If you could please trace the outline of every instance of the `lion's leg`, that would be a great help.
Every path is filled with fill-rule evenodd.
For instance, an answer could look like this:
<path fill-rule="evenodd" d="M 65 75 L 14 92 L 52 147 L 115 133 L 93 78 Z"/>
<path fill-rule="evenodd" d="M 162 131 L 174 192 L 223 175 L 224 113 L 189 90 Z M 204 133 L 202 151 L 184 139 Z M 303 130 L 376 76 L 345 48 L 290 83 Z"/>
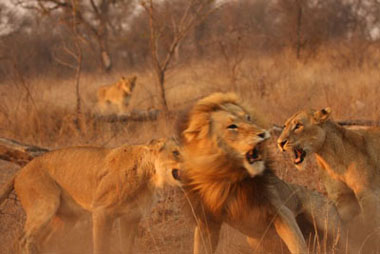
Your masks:
<path fill-rule="evenodd" d="M 61 191 L 57 183 L 48 176 L 33 168 L 34 163 L 29 163 L 23 170 L 15 181 L 15 190 L 19 198 L 26 215 L 26 222 L 25 222 L 23 234 L 20 240 L 20 246 L 23 253 L 36 253 L 38 245 L 38 241 L 42 233 L 48 225 L 60 206 L 60 195 Z M 28 168 L 29 165 L 32 169 Z"/>
<path fill-rule="evenodd" d="M 106 101 L 102 100 L 100 101 L 98 101 L 97 106 L 98 111 L 102 114 L 106 113 L 107 111 L 108 106 Z"/>
<path fill-rule="evenodd" d="M 133 250 L 135 239 L 135 237 L 137 233 L 138 228 L 138 224 L 140 220 L 140 218 L 136 219 L 137 218 L 130 219 L 127 217 L 123 217 L 121 218 L 120 219 L 120 240 L 121 252 L 126 254 L 130 254 L 134 253 Z"/>
<path fill-rule="evenodd" d="M 274 223 L 275 228 L 278 234 L 285 243 L 292 254 L 301 254 L 308 253 L 307 246 L 301 231 L 298 226 L 293 213 L 285 206 L 282 206 L 277 209 L 278 216 L 275 218 Z"/>
<path fill-rule="evenodd" d="M 194 254 L 199 254 L 204 253 L 211 254 L 215 252 L 218 242 L 219 238 L 219 234 L 221 227 L 221 223 L 212 221 L 210 220 L 211 221 L 199 222 L 198 224 L 195 228 L 194 235 Z"/>
<path fill-rule="evenodd" d="M 23 254 L 33 254 L 37 252 L 38 241 L 41 237 L 41 235 L 48 225 L 55 214 L 59 206 L 60 202 L 59 196 L 51 195 L 45 195 L 42 200 L 38 200 L 35 208 L 26 210 L 26 214 L 27 218 L 24 228 L 24 232 L 20 242 L 21 249 L 23 250 Z"/>
<path fill-rule="evenodd" d="M 363 246 L 365 245 L 372 246 L 369 248 L 375 248 L 380 251 L 380 202 L 379 200 L 380 198 L 375 191 L 369 189 L 358 193 L 357 195 L 360 205 L 362 209 L 361 217 L 363 226 L 361 230 L 363 231 L 364 235 Z"/>
<path fill-rule="evenodd" d="M 112 225 L 114 221 L 111 216 L 109 216 L 107 212 L 102 209 L 97 209 L 99 210 L 94 211 L 92 216 L 93 224 L 93 238 L 94 254 L 107 254 L 108 252 L 112 227 Z"/>
<path fill-rule="evenodd" d="M 324 185 L 329 199 L 335 202 L 335 206 L 336 206 L 340 217 L 345 223 L 350 221 L 359 214 L 361 210 L 357 199 L 354 192 L 348 187 L 345 183 L 331 177 L 325 170 L 321 170 L 320 174 L 321 174 L 322 181 Z"/>
<path fill-rule="evenodd" d="M 258 237 L 260 238 L 257 238 L 247 237 L 247 241 L 248 245 L 252 248 L 254 254 L 269 254 L 288 253 L 286 247 L 278 236 L 277 234 L 271 235 L 269 237 L 267 233 L 264 238 Z"/>
<path fill-rule="evenodd" d="M 64 236 L 72 230 L 76 223 L 78 218 L 74 216 L 55 215 L 51 220 L 49 225 L 46 229 L 41 236 L 40 241 L 42 245 L 45 245 L 51 242 L 51 240 L 64 238 Z"/>
<path fill-rule="evenodd" d="M 323 241 L 319 243 L 331 245 L 336 245 L 340 237 L 345 234 L 344 229 L 341 224 L 341 220 L 337 210 L 335 206 L 320 194 L 316 192 L 309 190 L 305 188 L 301 188 L 297 193 L 298 198 L 299 197 L 302 204 L 302 212 L 297 218 L 298 223 L 299 221 L 299 226 L 304 233 L 304 228 L 308 228 L 308 225 L 312 226 L 311 231 L 320 235 Z"/>
<path fill-rule="evenodd" d="M 124 101 L 120 101 L 118 104 L 119 114 L 123 114 L 124 112 L 124 114 L 128 112 L 128 107 L 129 101 L 125 102 Z"/>

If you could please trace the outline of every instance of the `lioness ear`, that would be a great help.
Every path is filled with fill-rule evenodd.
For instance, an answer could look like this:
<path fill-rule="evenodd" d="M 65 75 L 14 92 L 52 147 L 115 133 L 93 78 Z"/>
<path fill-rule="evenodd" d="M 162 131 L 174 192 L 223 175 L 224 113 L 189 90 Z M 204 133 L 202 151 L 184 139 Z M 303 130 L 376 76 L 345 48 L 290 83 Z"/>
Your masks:
<path fill-rule="evenodd" d="M 137 80 L 137 76 L 135 75 L 133 75 L 129 77 L 129 81 L 132 83 L 136 81 Z"/>
<path fill-rule="evenodd" d="M 159 152 L 160 151 L 164 148 L 165 144 L 165 141 L 167 141 L 163 138 L 159 138 L 161 139 L 152 139 L 148 144 L 149 146 L 153 146 L 157 148 L 158 148 Z"/>
<path fill-rule="evenodd" d="M 330 107 L 327 107 L 323 109 L 318 111 L 314 112 L 314 118 L 316 122 L 321 123 L 322 123 L 328 120 L 332 111 Z"/>
<path fill-rule="evenodd" d="M 137 77 L 138 76 L 134 75 L 132 76 L 128 79 L 128 82 L 131 89 L 133 89 L 136 83 Z"/>

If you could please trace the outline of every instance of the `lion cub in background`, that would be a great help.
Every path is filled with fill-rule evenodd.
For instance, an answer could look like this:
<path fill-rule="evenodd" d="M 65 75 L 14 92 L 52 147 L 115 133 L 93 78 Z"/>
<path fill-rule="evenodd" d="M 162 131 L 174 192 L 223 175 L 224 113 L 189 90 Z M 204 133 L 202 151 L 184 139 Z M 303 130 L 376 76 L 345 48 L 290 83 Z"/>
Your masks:
<path fill-rule="evenodd" d="M 98 90 L 98 106 L 101 112 L 103 113 L 115 110 L 115 106 L 117 107 L 118 113 L 126 113 L 130 100 L 133 91 L 136 83 L 137 77 L 134 75 L 127 78 L 123 77 L 117 82 L 113 84 L 101 86 Z"/>
<path fill-rule="evenodd" d="M 57 233 L 63 233 L 72 228 L 77 221 L 87 215 L 91 215 L 93 223 L 93 249 L 95 254 L 107 254 L 110 247 L 109 243 L 113 222 L 120 217 L 120 229 L 122 249 L 123 253 L 132 253 L 133 244 L 139 221 L 150 208 L 155 200 L 156 189 L 162 187 L 165 183 L 171 185 L 180 185 L 179 178 L 180 153 L 177 143 L 171 140 L 156 140 L 147 145 L 126 145 L 112 149 L 93 147 L 74 147 L 52 151 L 34 159 L 18 172 L 8 184 L 3 187 L 0 193 L 0 203 L 14 189 L 26 213 L 26 221 L 20 244 L 23 253 L 34 254 L 42 244 Z M 61 222 L 62 228 L 58 228 L 55 221 Z"/>

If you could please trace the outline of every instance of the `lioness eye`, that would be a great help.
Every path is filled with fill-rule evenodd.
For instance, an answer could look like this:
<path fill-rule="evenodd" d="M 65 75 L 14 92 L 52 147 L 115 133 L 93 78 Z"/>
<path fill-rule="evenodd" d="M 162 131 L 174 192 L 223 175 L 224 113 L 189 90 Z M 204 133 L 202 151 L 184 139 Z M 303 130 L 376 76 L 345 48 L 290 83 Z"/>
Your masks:
<path fill-rule="evenodd" d="M 175 157 L 178 157 L 180 155 L 179 151 L 175 150 L 172 152 Z"/>
<path fill-rule="evenodd" d="M 301 125 L 303 124 L 297 123 L 294 128 L 294 130 L 298 129 L 303 126 Z"/>
<path fill-rule="evenodd" d="M 246 119 L 247 121 L 251 121 L 251 116 L 250 115 L 246 115 Z"/>
<path fill-rule="evenodd" d="M 239 127 L 235 124 L 232 124 L 227 127 L 229 129 L 236 129 Z"/>

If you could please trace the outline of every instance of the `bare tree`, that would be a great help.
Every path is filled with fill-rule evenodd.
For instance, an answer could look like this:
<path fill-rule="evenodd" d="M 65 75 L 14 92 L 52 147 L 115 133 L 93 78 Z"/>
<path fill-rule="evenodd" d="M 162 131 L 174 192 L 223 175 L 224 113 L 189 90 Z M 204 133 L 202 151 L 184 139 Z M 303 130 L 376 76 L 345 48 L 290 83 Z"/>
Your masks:
<path fill-rule="evenodd" d="M 214 0 L 185 0 L 185 7 L 179 15 L 168 15 L 166 20 L 163 20 L 164 16 L 160 15 L 160 11 L 157 3 L 155 4 L 153 0 L 145 0 L 140 2 L 145 10 L 149 20 L 150 38 L 150 48 L 156 79 L 160 89 L 160 95 L 161 101 L 164 111 L 168 111 L 167 101 L 165 91 L 165 76 L 175 53 L 180 43 L 188 34 L 191 29 L 202 21 L 215 9 Z M 176 4 L 165 2 L 160 3 L 161 6 L 165 5 L 165 8 L 171 8 L 169 7 L 181 4 L 178 1 Z M 163 36 L 168 33 L 172 36 L 169 38 Z M 166 9 L 166 11 L 175 11 L 172 9 L 170 10 Z"/>
<path fill-rule="evenodd" d="M 290 42 L 295 49 L 296 53 L 296 57 L 299 59 L 302 47 L 305 45 L 306 41 L 303 34 L 304 19 L 307 5 L 307 0 L 279 0 L 277 6 L 277 8 L 282 17 L 282 22 L 284 34 L 290 38 Z"/>
<path fill-rule="evenodd" d="M 82 45 L 88 43 L 81 35 L 78 30 L 77 13 L 78 4 L 78 0 L 71 0 L 72 12 L 72 19 L 63 21 L 68 30 L 71 37 L 71 45 L 63 45 L 60 51 L 68 57 L 68 61 L 62 58 L 57 56 L 54 57 L 57 62 L 75 71 L 75 81 L 76 107 L 76 124 L 78 129 L 80 129 L 80 123 L 82 116 L 82 112 L 80 90 L 80 78 L 82 69 L 83 59 L 83 54 Z"/>
<path fill-rule="evenodd" d="M 11 7 L 3 3 L 0 3 L 0 37 L 5 36 L 18 31 L 26 22 L 28 20 L 25 18 L 19 18 L 17 14 L 13 11 L 12 11 Z"/>
<path fill-rule="evenodd" d="M 96 42 L 99 58 L 103 68 L 107 71 L 111 70 L 112 66 L 111 56 L 108 44 L 109 40 L 109 30 L 113 30 L 113 22 L 120 22 L 120 20 L 113 20 L 112 17 L 113 12 L 118 11 L 114 9 L 120 9 L 120 5 L 123 5 L 123 10 L 127 9 L 126 6 L 132 6 L 135 1 L 133 0 L 98 0 L 100 1 L 92 0 L 87 1 L 75 0 L 14 0 L 20 5 L 28 9 L 33 9 L 44 15 L 49 15 L 53 13 L 63 14 L 64 19 L 73 19 L 74 15 L 78 25 L 77 32 L 81 34 L 84 37 L 92 38 Z M 129 15 L 128 11 L 125 15 Z"/>

